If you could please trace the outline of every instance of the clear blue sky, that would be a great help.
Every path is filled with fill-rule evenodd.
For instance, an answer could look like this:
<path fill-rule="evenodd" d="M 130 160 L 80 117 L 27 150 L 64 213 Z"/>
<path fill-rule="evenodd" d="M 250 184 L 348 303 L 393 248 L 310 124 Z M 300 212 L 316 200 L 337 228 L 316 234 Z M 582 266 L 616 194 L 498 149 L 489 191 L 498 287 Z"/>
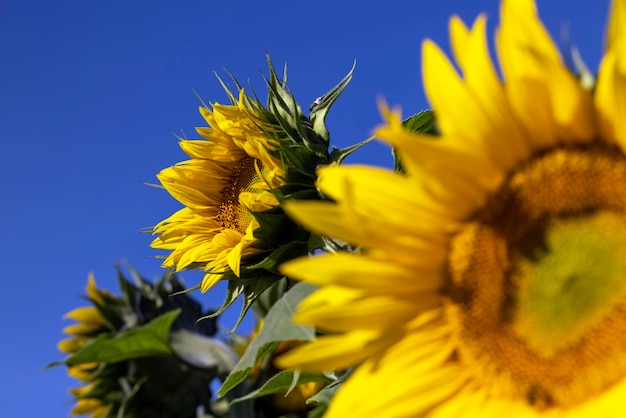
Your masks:
<path fill-rule="evenodd" d="M 250 79 L 258 92 L 264 90 L 259 70 L 265 71 L 265 50 L 269 51 L 277 67 L 288 60 L 291 86 L 303 108 L 338 82 L 357 59 L 354 80 L 334 107 L 328 120 L 333 144 L 342 147 L 364 139 L 380 121 L 376 105 L 377 96 L 403 108 L 405 115 L 427 108 L 420 77 L 420 42 L 428 36 L 448 50 L 447 19 L 454 12 L 470 23 L 480 11 L 488 12 L 491 34 L 498 19 L 497 0 L 465 1 L 385 0 L 371 3 L 353 0 L 162 1 L 82 0 L 32 1 L 0 0 L 0 153 L 4 170 L 0 203 L 1 317 L 5 324 L 0 343 L 0 410 L 3 417 L 66 417 L 71 407 L 67 390 L 76 383 L 60 368 L 42 371 L 48 362 L 62 358 L 55 345 L 62 338 L 63 314 L 82 303 L 79 298 L 90 270 L 103 287 L 116 291 L 114 263 L 124 257 L 151 279 L 161 274 L 157 252 L 149 247 L 150 237 L 138 233 L 181 207 L 165 191 L 142 184 L 155 181 L 157 171 L 185 158 L 172 132 L 194 136 L 194 127 L 202 124 L 194 89 L 207 101 L 227 101 L 212 72 L 226 67 L 244 83 Z M 539 0 L 540 13 L 556 40 L 564 24 L 569 23 L 571 36 L 594 71 L 600 59 L 608 2 L 589 0 Z M 350 161 L 391 166 L 389 150 L 377 143 L 356 154 Z M 216 306 L 223 293 L 223 287 L 213 294 L 197 295 L 206 306 Z M 197 273 L 182 274 L 189 286 L 201 279 Z M 221 322 L 226 327 L 233 324 L 232 316 Z"/>

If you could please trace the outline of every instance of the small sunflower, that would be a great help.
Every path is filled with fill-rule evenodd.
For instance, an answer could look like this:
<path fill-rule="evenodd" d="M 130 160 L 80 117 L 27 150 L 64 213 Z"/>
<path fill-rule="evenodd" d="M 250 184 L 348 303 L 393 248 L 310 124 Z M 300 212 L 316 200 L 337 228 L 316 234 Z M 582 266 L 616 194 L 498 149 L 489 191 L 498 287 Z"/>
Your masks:
<path fill-rule="evenodd" d="M 231 101 L 230 105 L 215 104 L 199 108 L 209 127 L 196 128 L 203 140 L 180 140 L 180 145 L 190 159 L 163 170 L 157 176 L 164 188 L 185 207 L 155 226 L 152 231 L 156 236 L 151 247 L 172 251 L 164 260 L 163 266 L 177 269 L 202 268 L 206 273 L 199 288 L 205 292 L 221 279 L 228 279 L 229 285 L 224 304 L 216 314 L 227 308 L 239 294 L 244 293 L 243 313 L 259 294 L 282 277 L 276 268 L 282 261 L 304 255 L 311 248 L 309 232 L 295 224 L 283 213 L 280 203 L 283 199 L 319 199 L 315 184 L 315 167 L 341 161 L 353 149 L 329 151 L 330 136 L 325 125 L 327 112 L 351 79 L 352 71 L 335 87 L 312 104 L 310 114 L 305 116 L 286 85 L 286 73 L 279 79 L 268 56 L 270 75 L 265 79 L 268 90 L 267 106 L 261 105 L 254 93 L 250 97 L 233 77 L 239 93 L 233 93 L 222 83 Z"/>
<path fill-rule="evenodd" d="M 324 379 L 320 377 L 319 381 L 311 381 L 299 384 L 292 388 L 281 390 L 271 394 L 260 397 L 255 400 L 255 407 L 261 417 L 279 417 L 289 418 L 295 416 L 302 416 L 313 409 L 313 405 L 307 404 L 307 400 L 317 393 L 323 386 Z M 286 340 L 279 343 L 277 347 L 268 355 L 260 360 L 249 374 L 247 380 L 253 388 L 264 386 L 281 371 L 275 363 L 277 357 L 302 345 L 303 341 Z M 250 343 L 257 337 L 264 325 L 264 319 L 260 319 L 249 338 L 239 343 L 237 349 L 238 355 L 243 356 Z"/>
<path fill-rule="evenodd" d="M 285 274 L 323 286 L 301 304 L 295 320 L 321 328 L 327 335 L 283 357 L 280 366 L 315 371 L 357 367 L 331 403 L 327 417 L 359 416 L 410 417 L 623 417 L 626 392 L 626 157 L 626 25 L 626 1 L 614 0 L 609 24 L 607 48 L 594 85 L 589 90 L 565 67 L 531 0 L 503 0 L 501 7 L 501 23 L 496 42 L 502 80 L 490 60 L 485 32 L 485 16 L 479 16 L 470 30 L 455 16 L 450 25 L 453 55 L 461 74 L 431 40 L 423 44 L 424 87 L 436 114 L 441 137 L 408 132 L 397 113 L 383 110 L 387 124 L 376 132 L 398 150 L 406 174 L 366 167 L 332 167 L 320 169 L 319 187 L 336 202 L 296 202 L 285 209 L 311 230 L 363 246 L 360 254 L 340 253 L 287 262 L 282 269 Z"/>
<path fill-rule="evenodd" d="M 164 418 L 195 418 L 199 407 L 211 414 L 215 405 L 211 398 L 210 383 L 215 379 L 223 379 L 232 366 L 232 350 L 214 336 L 218 329 L 215 319 L 196 323 L 203 313 L 201 305 L 187 295 L 179 293 L 185 289 L 172 271 L 168 270 L 158 282 L 151 284 L 129 267 L 136 284 L 131 283 L 119 269 L 118 275 L 122 296 L 117 296 L 98 288 L 91 274 L 86 289 L 91 306 L 74 309 L 65 316 L 79 323 L 65 327 L 64 332 L 73 337 L 61 341 L 57 347 L 68 356 L 66 360 L 57 364 L 67 364 L 69 375 L 81 381 L 82 386 L 69 390 L 76 402 L 71 415 L 88 415 L 92 418 L 108 418 L 113 416 Z M 165 314 L 172 318 L 165 337 L 157 337 L 154 328 L 145 331 Z M 155 350 L 155 346 L 167 344 L 170 350 Z M 140 346 L 132 342 L 133 335 L 142 341 Z M 174 321 L 171 311 L 178 311 Z"/>

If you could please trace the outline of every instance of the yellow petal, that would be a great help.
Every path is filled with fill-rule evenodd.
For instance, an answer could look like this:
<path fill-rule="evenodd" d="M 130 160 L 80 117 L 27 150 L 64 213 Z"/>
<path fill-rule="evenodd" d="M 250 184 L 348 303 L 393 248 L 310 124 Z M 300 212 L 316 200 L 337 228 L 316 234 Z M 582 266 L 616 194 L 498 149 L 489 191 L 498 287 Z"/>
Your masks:
<path fill-rule="evenodd" d="M 401 174 L 382 168 L 356 165 L 352 166 L 327 166 L 318 170 L 318 185 L 324 194 L 342 203 L 353 205 L 357 211 L 370 214 L 373 218 L 380 216 L 380 222 L 389 222 L 389 225 L 381 226 L 381 229 L 392 228 L 402 222 L 403 228 L 414 228 L 428 234 L 446 232 L 441 226 L 451 227 L 446 212 L 434 203 L 429 201 L 428 196 L 421 196 L 419 189 L 419 184 Z M 408 225 L 404 220 L 413 218 L 417 221 Z"/>
<path fill-rule="evenodd" d="M 201 286 L 201 292 L 204 293 L 208 291 L 211 288 L 223 277 L 223 273 L 216 273 L 210 272 L 204 275 Z"/>
<path fill-rule="evenodd" d="M 254 212 L 260 212 L 269 209 L 273 207 L 278 206 L 279 203 L 274 194 L 270 192 L 241 192 L 239 195 L 239 202 L 251 211 Z"/>
<path fill-rule="evenodd" d="M 536 148 L 541 148 L 553 145 L 558 141 L 589 141 L 593 139 L 596 131 L 591 104 L 591 96 L 562 63 L 558 51 L 547 32 L 538 19 L 533 0 L 503 0 L 501 11 L 502 26 L 497 39 L 497 46 L 505 80 L 508 98 L 516 115 L 520 118 Z"/>
<path fill-rule="evenodd" d="M 466 83 L 461 79 L 443 52 L 433 42 L 426 40 L 422 46 L 424 86 L 429 100 L 436 113 L 438 123 L 445 138 L 446 145 L 467 155 L 466 165 L 488 168 L 495 172 L 506 170 L 515 164 L 517 157 L 509 145 L 508 150 L 505 141 L 500 133 L 506 133 L 506 129 L 502 129 L 493 126 L 493 119 L 490 113 L 497 113 L 491 102 L 488 106 L 482 106 Z M 483 80 L 489 80 L 489 74 L 479 74 L 478 89 L 486 89 L 493 86 Z M 509 126 L 508 129 L 515 129 L 515 126 Z M 490 66 L 489 62 L 483 64 Z M 484 68 L 479 69 L 484 72 Z"/>
<path fill-rule="evenodd" d="M 433 292 L 412 295 L 410 300 L 397 297 L 393 298 L 386 295 L 378 296 L 370 296 L 353 300 L 349 303 L 332 306 L 328 304 L 320 304 L 315 300 L 308 298 L 302 302 L 294 318 L 295 322 L 314 326 L 319 329 L 330 332 L 345 332 L 358 329 L 388 329 L 399 323 L 405 323 L 422 309 L 427 310 L 439 306 L 442 302 L 439 294 Z M 316 292 L 317 295 L 331 290 L 331 286 L 326 286 Z"/>
<path fill-rule="evenodd" d="M 106 322 L 96 307 L 90 306 L 92 307 L 83 307 L 77 308 L 67 313 L 64 317 L 66 319 L 73 319 L 79 321 L 83 323 L 96 324 L 101 326 L 105 326 Z"/>
<path fill-rule="evenodd" d="M 88 283 L 85 289 L 88 296 L 91 300 L 100 305 L 104 305 L 104 301 L 101 295 L 99 290 L 96 285 L 95 278 L 94 274 L 91 271 L 88 275 Z"/>
<path fill-rule="evenodd" d="M 227 259 L 228 265 L 238 278 L 240 274 L 241 256 L 242 258 L 243 242 L 238 242 L 229 253 Z"/>
<path fill-rule="evenodd" d="M 626 129 L 624 129 L 624 120 L 626 120 L 626 30 L 623 25 L 626 20 L 626 0 L 613 0 L 607 37 L 607 50 L 600 65 L 594 98 L 594 103 L 597 110 L 599 127 L 602 136 L 606 141 L 618 143 L 626 151 Z"/>
<path fill-rule="evenodd" d="M 453 139 L 461 139 L 464 143 L 464 136 L 470 135 L 474 137 L 471 142 L 484 142 L 486 150 L 492 159 L 496 160 L 500 167 L 509 169 L 515 166 L 530 154 L 529 142 L 514 116 L 507 99 L 504 87 L 492 63 L 487 43 L 486 26 L 486 15 L 480 15 L 476 20 L 471 31 L 466 28 L 459 18 L 453 17 L 450 23 L 450 34 L 454 55 L 461 69 L 464 80 L 464 85 L 476 106 L 480 108 L 476 116 L 481 118 L 473 120 L 473 126 L 465 131 L 463 127 L 453 124 L 454 133 Z M 465 146 L 462 142 L 459 146 Z"/>
<path fill-rule="evenodd" d="M 377 354 L 392 341 L 394 337 L 383 336 L 378 332 L 359 330 L 336 336 L 324 336 L 310 343 L 293 349 L 281 356 L 276 358 L 275 363 L 280 369 L 296 368 L 301 370 L 313 372 L 322 372 L 332 370 L 344 369 L 359 363 L 369 357 Z"/>
<path fill-rule="evenodd" d="M 92 362 L 94 363 L 86 363 L 71 367 L 67 369 L 68 375 L 80 380 L 85 381 L 89 381 L 93 372 L 99 365 L 99 363 Z"/>
<path fill-rule="evenodd" d="M 77 351 L 85 344 L 93 338 L 87 337 L 73 337 L 75 338 L 70 338 L 62 340 L 57 344 L 57 348 L 61 351 L 67 353 L 73 353 Z"/>
<path fill-rule="evenodd" d="M 63 328 L 63 332 L 67 334 L 74 335 L 79 335 L 77 336 L 89 334 L 94 332 L 104 330 L 102 324 L 98 323 L 80 323 L 78 324 L 70 325 Z"/>
<path fill-rule="evenodd" d="M 440 270 L 428 271 L 421 271 L 388 261 L 373 259 L 369 257 L 347 253 L 336 253 L 309 258 L 304 257 L 283 263 L 279 268 L 282 274 L 318 285 L 338 285 L 361 290 L 375 294 L 383 293 L 403 295 L 427 291 L 433 291 L 442 286 L 443 274 Z"/>
<path fill-rule="evenodd" d="M 383 105 L 383 115 L 387 120 L 387 125 L 377 129 L 376 134 L 396 146 L 400 151 L 400 156 L 410 175 L 410 181 L 414 182 L 412 189 L 414 198 L 436 213 L 445 214 L 442 218 L 457 221 L 465 220 L 470 214 L 483 205 L 488 195 L 501 184 L 505 171 L 497 168 L 487 159 L 471 147 L 457 147 L 453 141 L 440 141 L 418 134 L 409 132 L 404 129 L 397 113 L 387 111 Z"/>
<path fill-rule="evenodd" d="M 626 73 L 626 57 L 624 54 L 626 51 L 626 29 L 623 24 L 626 20 L 626 0 L 613 0 L 612 5 L 607 36 L 607 50 L 612 50 L 619 54 L 619 72 L 623 74 Z"/>
<path fill-rule="evenodd" d="M 405 337 L 379 358 L 369 359 L 354 372 L 336 395 L 331 404 L 326 416 L 333 418 L 351 416 L 376 417 L 376 416 L 395 417 L 422 416 L 434 406 L 455 394 L 468 379 L 457 367 L 443 365 L 453 350 L 444 339 L 425 344 L 421 340 L 421 336 L 417 333 Z M 394 382 L 394 390 L 387 390 L 389 382 Z"/>
<path fill-rule="evenodd" d="M 83 415 L 92 413 L 97 411 L 102 407 L 102 403 L 98 399 L 90 398 L 83 399 L 78 399 L 77 403 L 70 413 L 72 415 Z"/>

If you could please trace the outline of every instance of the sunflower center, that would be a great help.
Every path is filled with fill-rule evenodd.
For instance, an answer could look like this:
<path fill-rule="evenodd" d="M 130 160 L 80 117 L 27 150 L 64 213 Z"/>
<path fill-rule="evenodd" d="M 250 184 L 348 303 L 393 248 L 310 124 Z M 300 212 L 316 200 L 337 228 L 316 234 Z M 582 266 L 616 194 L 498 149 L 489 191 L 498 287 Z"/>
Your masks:
<path fill-rule="evenodd" d="M 626 258 L 621 254 L 626 248 L 626 224 L 624 216 L 610 212 L 602 211 L 598 213 L 571 218 L 551 219 L 544 228 L 543 237 L 531 237 L 523 246 L 525 254 L 516 254 L 513 263 L 515 269 L 512 273 L 517 285 L 516 333 L 538 352 L 548 356 L 568 347 L 584 336 L 587 330 L 599 325 L 604 317 L 612 312 L 615 306 L 624 296 L 626 273 Z"/>
<path fill-rule="evenodd" d="M 250 156 L 244 156 L 235 166 L 231 172 L 231 179 L 228 185 L 219 191 L 223 198 L 222 202 L 219 207 L 216 219 L 220 223 L 222 230 L 227 229 L 234 229 L 244 234 L 253 217 L 247 208 L 240 203 L 239 197 L 242 192 L 255 190 L 252 186 L 261 180 L 256 171 L 255 163 L 261 166 L 262 162 Z"/>
<path fill-rule="evenodd" d="M 514 172 L 502 188 L 453 240 L 449 262 L 449 281 L 446 307 L 452 321 L 457 324 L 459 343 L 458 356 L 463 363 L 474 365 L 477 378 L 499 393 L 523 400 L 539 409 L 554 407 L 567 408 L 598 395 L 626 377 L 626 282 L 626 158 L 615 149 L 597 146 L 583 149 L 557 149 L 534 159 Z"/>

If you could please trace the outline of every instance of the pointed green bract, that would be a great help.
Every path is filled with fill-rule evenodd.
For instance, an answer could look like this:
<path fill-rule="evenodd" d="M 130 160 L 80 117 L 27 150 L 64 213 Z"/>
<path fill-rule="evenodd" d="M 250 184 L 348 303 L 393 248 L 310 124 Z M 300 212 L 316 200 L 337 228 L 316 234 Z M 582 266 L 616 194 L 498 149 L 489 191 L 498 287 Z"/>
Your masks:
<path fill-rule="evenodd" d="M 416 132 L 428 134 L 436 134 L 436 123 L 434 111 L 430 110 L 426 110 L 418 113 L 410 117 L 403 121 L 403 124 L 406 129 L 412 132 Z"/>
<path fill-rule="evenodd" d="M 328 382 L 328 378 L 323 375 L 317 374 L 303 374 L 293 370 L 285 370 L 278 373 L 270 378 L 259 388 L 246 394 L 245 396 L 237 398 L 231 401 L 233 403 L 237 403 L 256 398 L 284 391 L 288 393 L 296 387 L 297 385 L 312 382 Z"/>
<path fill-rule="evenodd" d="M 351 69 L 345 77 L 332 89 L 313 103 L 310 108 L 310 119 L 314 131 L 328 144 L 330 141 L 330 134 L 326 127 L 325 120 L 332 105 L 337 99 L 349 83 L 354 73 L 356 65 L 356 60 L 355 60 Z"/>

